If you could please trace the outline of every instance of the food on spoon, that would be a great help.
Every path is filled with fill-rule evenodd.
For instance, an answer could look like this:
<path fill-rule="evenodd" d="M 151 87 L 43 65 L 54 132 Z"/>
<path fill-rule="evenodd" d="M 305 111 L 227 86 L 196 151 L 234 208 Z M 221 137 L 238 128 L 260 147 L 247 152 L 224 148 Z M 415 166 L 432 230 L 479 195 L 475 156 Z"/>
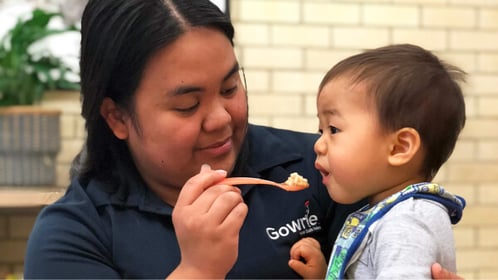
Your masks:
<path fill-rule="evenodd" d="M 296 186 L 306 188 L 309 186 L 308 180 L 296 172 L 292 172 L 288 178 L 285 182 L 286 185 L 292 186 Z"/>

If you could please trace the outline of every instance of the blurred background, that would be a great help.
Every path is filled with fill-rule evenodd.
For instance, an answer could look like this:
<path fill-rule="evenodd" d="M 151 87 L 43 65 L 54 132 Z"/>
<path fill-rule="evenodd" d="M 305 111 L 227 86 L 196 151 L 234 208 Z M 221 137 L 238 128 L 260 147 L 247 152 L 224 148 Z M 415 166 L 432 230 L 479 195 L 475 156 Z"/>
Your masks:
<path fill-rule="evenodd" d="M 228 9 L 236 30 L 236 51 L 241 64 L 245 69 L 249 94 L 250 122 L 309 132 L 317 132 L 315 100 L 318 85 L 326 71 L 341 59 L 364 50 L 394 43 L 412 43 L 433 51 L 443 59 L 462 68 L 469 74 L 464 90 L 467 108 L 467 122 L 452 157 L 443 167 L 435 180 L 451 191 L 465 197 L 467 204 L 462 221 L 454 228 L 456 241 L 458 273 L 467 279 L 498 279 L 498 45 L 498 0 L 280 0 L 230 0 L 230 2 L 216 1 Z M 82 146 L 85 135 L 78 94 L 51 90 L 43 97 L 42 107 L 61 109 L 61 150 L 57 156 L 57 173 L 55 187 L 64 188 L 68 183 L 68 173 L 70 162 Z M 0 207 L 0 275 L 22 275 L 25 243 L 40 207 L 11 206 Z M 12 19 L 9 15 L 21 4 L 59 9 L 64 13 L 66 22 L 78 22 L 85 0 L 6 1 L 0 0 L 0 33 Z M 78 52 L 78 41 L 69 40 L 60 47 Z"/>

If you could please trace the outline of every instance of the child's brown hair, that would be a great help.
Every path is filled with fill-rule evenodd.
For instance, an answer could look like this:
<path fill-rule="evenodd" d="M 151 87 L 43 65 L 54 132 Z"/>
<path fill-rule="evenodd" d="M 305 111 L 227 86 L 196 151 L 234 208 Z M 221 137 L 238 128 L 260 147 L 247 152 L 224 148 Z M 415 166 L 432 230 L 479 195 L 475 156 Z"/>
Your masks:
<path fill-rule="evenodd" d="M 410 127 L 416 129 L 420 135 L 425 155 L 422 171 L 427 180 L 432 180 L 441 166 L 450 156 L 455 146 L 458 136 L 465 124 L 465 105 L 462 91 L 458 83 L 464 81 L 466 73 L 457 67 L 444 62 L 432 53 L 418 46 L 407 44 L 397 44 L 369 50 L 342 60 L 327 72 L 320 85 L 319 92 L 329 82 L 336 77 L 345 75 L 351 75 L 353 83 L 365 82 L 377 110 L 380 123 L 387 131 L 395 131 L 404 127 Z"/>

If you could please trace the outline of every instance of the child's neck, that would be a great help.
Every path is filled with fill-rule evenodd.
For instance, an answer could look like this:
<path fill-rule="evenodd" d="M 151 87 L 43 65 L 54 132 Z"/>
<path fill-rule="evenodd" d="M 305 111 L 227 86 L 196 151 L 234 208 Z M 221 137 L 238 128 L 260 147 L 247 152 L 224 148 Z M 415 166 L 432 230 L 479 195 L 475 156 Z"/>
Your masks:
<path fill-rule="evenodd" d="M 384 191 L 380 192 L 369 197 L 368 202 L 369 200 L 369 205 L 372 206 L 376 204 L 390 196 L 404 189 L 408 186 L 414 184 L 423 182 L 427 181 L 424 178 L 420 177 L 414 177 L 395 184 L 395 185 L 385 189 Z"/>

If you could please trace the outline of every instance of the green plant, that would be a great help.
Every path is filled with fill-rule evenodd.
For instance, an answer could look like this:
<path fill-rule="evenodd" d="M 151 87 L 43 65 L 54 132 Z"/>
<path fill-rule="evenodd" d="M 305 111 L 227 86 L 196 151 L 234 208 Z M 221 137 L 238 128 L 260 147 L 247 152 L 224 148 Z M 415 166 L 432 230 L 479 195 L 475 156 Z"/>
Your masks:
<path fill-rule="evenodd" d="M 32 105 L 40 101 L 45 90 L 64 89 L 79 90 L 79 83 L 71 81 L 66 78 L 67 74 L 73 72 L 70 67 L 64 64 L 60 57 L 56 57 L 52 54 L 36 55 L 31 54 L 28 50 L 32 44 L 51 35 L 57 34 L 70 31 L 76 31 L 76 28 L 70 27 L 59 29 L 54 29 L 49 27 L 49 21 L 56 16 L 61 16 L 61 13 L 48 12 L 41 9 L 33 9 L 31 18 L 26 20 L 19 19 L 14 27 L 7 32 L 0 42 L 0 106 L 23 105 Z"/>

